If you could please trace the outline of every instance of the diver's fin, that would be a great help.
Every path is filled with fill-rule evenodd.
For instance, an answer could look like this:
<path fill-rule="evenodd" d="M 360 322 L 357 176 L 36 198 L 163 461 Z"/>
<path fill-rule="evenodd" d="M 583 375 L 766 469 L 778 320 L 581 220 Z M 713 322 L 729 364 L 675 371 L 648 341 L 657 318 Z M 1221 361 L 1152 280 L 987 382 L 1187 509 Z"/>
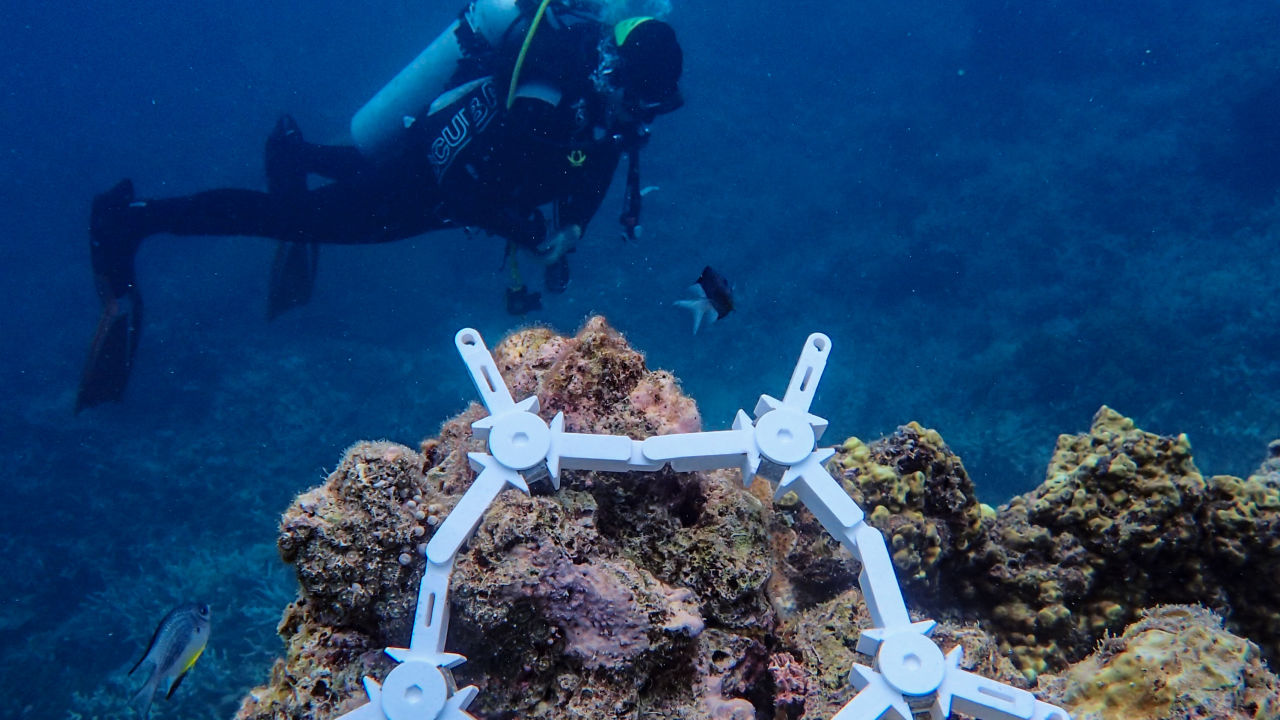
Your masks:
<path fill-rule="evenodd" d="M 266 141 L 264 155 L 265 172 L 269 193 L 295 198 L 305 193 L 307 189 L 307 172 L 302 163 L 302 151 L 305 147 L 305 142 L 299 127 L 292 116 L 285 114 L 280 117 Z"/>
<path fill-rule="evenodd" d="M 715 321 L 717 314 L 714 308 L 709 300 L 705 298 L 692 299 L 675 301 L 675 305 L 689 309 L 693 314 L 694 323 L 693 328 L 693 333 L 696 334 L 700 328 L 704 318 L 711 318 L 710 323 Z"/>
<path fill-rule="evenodd" d="M 124 179 L 107 191 L 94 197 L 90 217 L 90 260 L 100 299 L 106 304 L 130 292 L 136 286 L 134 260 L 144 233 L 140 223 L 141 210 L 133 210 L 133 205 L 145 206 L 144 202 L 135 204 L 134 189 L 130 179 Z"/>
<path fill-rule="evenodd" d="M 105 301 L 91 344 L 76 398 L 75 412 L 107 402 L 118 401 L 123 395 L 138 345 L 142 323 L 142 299 L 135 289 L 118 298 Z"/>
<path fill-rule="evenodd" d="M 272 320 L 290 309 L 306 304 L 310 300 L 316 275 L 319 245 L 315 243 L 299 241 L 280 241 L 277 246 L 271 269 L 267 313 L 267 319 Z"/>

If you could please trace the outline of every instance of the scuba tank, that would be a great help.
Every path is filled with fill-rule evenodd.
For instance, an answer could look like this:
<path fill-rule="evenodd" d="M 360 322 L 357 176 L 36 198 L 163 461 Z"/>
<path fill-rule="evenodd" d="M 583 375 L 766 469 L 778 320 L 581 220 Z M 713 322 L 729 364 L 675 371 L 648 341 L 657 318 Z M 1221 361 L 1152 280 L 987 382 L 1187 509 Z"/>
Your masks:
<path fill-rule="evenodd" d="M 452 89 L 453 79 L 460 62 L 466 58 L 505 46 L 510 29 L 518 23 L 523 13 L 520 0 L 473 0 L 457 20 L 453 22 L 355 114 L 351 122 L 351 133 L 356 145 L 364 156 L 374 159 L 383 157 L 394 151 L 405 132 L 427 109 L 434 99 Z"/>

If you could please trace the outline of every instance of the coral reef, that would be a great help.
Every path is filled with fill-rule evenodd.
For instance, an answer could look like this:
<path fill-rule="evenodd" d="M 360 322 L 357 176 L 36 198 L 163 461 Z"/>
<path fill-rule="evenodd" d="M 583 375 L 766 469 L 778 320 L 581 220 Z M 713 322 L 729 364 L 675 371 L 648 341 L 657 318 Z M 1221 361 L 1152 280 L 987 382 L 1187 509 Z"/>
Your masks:
<path fill-rule="evenodd" d="M 1043 485 L 995 510 L 978 502 L 963 467 L 936 434 L 913 423 L 868 445 L 854 438 L 845 442 L 831 463 L 852 495 L 868 513 L 868 521 L 885 532 L 911 604 L 933 616 L 983 622 L 1028 679 L 1083 659 L 1106 633 L 1118 633 L 1150 606 L 1189 603 L 1214 607 L 1227 617 L 1231 628 L 1260 645 L 1265 656 L 1274 658 L 1280 646 L 1280 619 L 1274 610 L 1280 579 L 1280 442 L 1270 444 L 1268 461 L 1248 480 L 1227 476 L 1204 477 L 1195 466 L 1187 436 L 1162 436 L 1142 431 L 1116 411 L 1103 406 L 1094 417 L 1089 433 L 1060 436 Z"/>
<path fill-rule="evenodd" d="M 1277 679 L 1261 662 L 1258 646 L 1223 629 L 1221 618 L 1201 606 L 1167 605 L 1152 608 L 1118 637 L 1107 637 L 1093 654 L 1043 685 L 1045 697 L 1072 709 L 1076 720 L 1102 720 L 1106 718 L 1124 718 L 1128 720 L 1228 720 L 1280 717 L 1280 696 Z"/>
<path fill-rule="evenodd" d="M 451 587 L 454 606 L 450 644 L 470 659 L 458 672 L 458 682 L 476 684 L 484 690 L 473 710 L 487 717 L 628 717 L 640 708 L 672 717 L 709 718 L 755 717 L 755 702 L 767 705 L 773 677 L 786 689 L 785 704 L 795 708 L 804 685 L 789 658 L 760 643 L 777 623 L 765 587 L 773 568 L 762 501 L 741 489 L 734 473 L 566 473 L 561 491 L 552 495 L 502 495 L 458 561 Z M 407 643 L 425 542 L 471 482 L 466 453 L 482 449 L 469 430 L 484 410 L 475 404 L 423 444 L 420 452 L 386 442 L 355 444 L 322 486 L 300 496 L 281 522 L 281 556 L 297 568 L 302 591 L 281 625 L 290 650 L 273 671 L 271 684 L 255 690 L 241 708 L 240 717 L 334 716 L 362 698 L 359 674 L 384 675 L 390 664 L 377 656 L 383 646 Z M 569 430 L 646 436 L 701 428 L 697 408 L 668 373 L 651 371 L 619 334 L 595 317 L 572 339 L 536 327 L 513 335 L 494 348 L 493 355 L 516 398 L 537 393 L 545 418 L 563 410 Z"/>
<path fill-rule="evenodd" d="M 1031 676 L 1082 658 L 1105 632 L 1120 632 L 1142 609 L 1161 603 L 1215 602 L 1216 585 L 1206 575 L 1209 569 L 1197 551 L 1201 534 L 1197 509 L 1206 484 L 1193 463 L 1186 436 L 1167 437 L 1139 431 L 1130 420 L 1105 407 L 1096 414 L 1088 434 L 1060 437 L 1042 486 L 1001 508 L 994 526 L 974 552 L 971 565 L 956 580 L 965 585 L 968 594 L 991 604 L 993 625 L 1020 667 Z"/>
<path fill-rule="evenodd" d="M 1275 572 L 1280 501 L 1275 481 L 1259 474 L 1245 480 L 1220 475 L 1205 480 L 1194 464 L 1186 436 L 1159 436 L 1136 429 L 1132 421 L 1105 407 L 1098 412 L 1088 434 L 1060 438 L 1043 486 L 1005 506 L 976 559 L 974 594 L 995 601 L 994 623 L 1024 670 L 1038 672 L 1080 659 L 1105 632 L 1118 632 L 1146 608 L 1166 603 L 1198 603 L 1217 608 L 1229 618 L 1232 629 L 1257 642 L 1273 658 L 1280 641 L 1273 607 L 1280 579 Z"/>
<path fill-rule="evenodd" d="M 349 449 L 338 469 L 331 474 L 326 485 L 299 496 L 283 519 L 278 545 L 282 559 L 296 567 L 309 615 L 320 623 L 354 628 L 385 644 L 408 633 L 412 623 L 413 604 L 402 602 L 404 597 L 412 598 L 418 584 L 420 548 L 425 545 L 428 529 L 452 506 L 422 473 L 423 460 L 420 454 L 390 442 L 362 442 Z"/>
<path fill-rule="evenodd" d="M 1280 503 L 1280 443 L 1272 444 L 1272 458 L 1250 479 L 1201 476 L 1185 438 L 1146 434 L 1111 409 L 1102 408 L 1088 434 L 1061 437 L 1044 485 L 996 510 L 979 502 L 963 465 L 938 434 L 913 422 L 870 444 L 852 437 L 840 446 L 829 468 L 885 535 L 912 611 L 941 621 L 934 636 L 944 648 L 964 647 L 964 668 L 1022 687 L 1046 689 L 1087 714 L 1100 703 L 1151 710 L 1145 717 L 1194 717 L 1195 708 L 1274 708 L 1274 681 L 1258 659 L 1275 647 L 1276 510 Z M 870 624 L 856 582 L 858 566 L 791 494 L 776 500 L 762 479 L 745 490 L 733 470 L 678 474 L 668 469 L 653 473 L 566 472 L 556 494 L 503 494 L 457 559 L 451 590 L 450 649 L 468 656 L 455 680 L 482 688 L 471 712 L 480 718 L 683 718 L 689 720 L 826 720 L 850 699 L 849 664 L 870 661 L 854 652 L 859 629 Z M 240 718 L 333 717 L 364 701 L 359 676 L 383 677 L 391 665 L 380 650 L 407 643 L 425 543 L 474 478 L 466 453 L 483 449 L 469 428 L 485 411 L 474 403 L 416 450 L 385 442 L 355 444 L 323 485 L 298 497 L 282 521 L 278 549 L 296 569 L 302 590 L 279 626 L 289 648 L 265 685 L 243 700 Z M 642 436 L 699 429 L 698 409 L 669 374 L 655 371 L 601 318 L 592 318 L 574 338 L 530 327 L 494 347 L 494 359 L 516 398 L 537 394 L 544 419 L 562 411 L 571 430 Z M 1170 627 L 1186 627 L 1187 645 L 1222 668 L 1216 675 L 1160 666 L 1168 679 L 1125 680 L 1167 652 Z M 1180 607 L 1152 612 L 1118 640 L 1114 636 L 1151 606 L 1196 601 L 1220 609 L 1245 640 L 1229 635 L 1208 612 Z M 1239 677 L 1245 689 L 1231 695 L 1215 683 Z M 1107 680 L 1107 688 L 1085 687 L 1093 676 Z"/>
<path fill-rule="evenodd" d="M 514 398 L 536 395 L 540 400 L 543 416 L 550 417 L 562 410 L 566 417 L 566 431 L 577 432 L 631 434 L 636 437 L 683 432 L 695 432 L 701 430 L 701 419 L 695 403 L 681 392 L 674 377 L 666 371 L 651 371 L 646 367 L 643 355 L 629 347 L 623 337 L 609 326 L 601 316 L 590 318 L 574 339 L 558 336 L 547 328 L 533 327 L 509 336 L 493 350 L 494 359 Z"/>
<path fill-rule="evenodd" d="M 868 521 L 885 533 L 895 565 L 914 603 L 924 603 L 939 610 L 955 604 L 955 597 L 939 598 L 939 579 L 946 576 L 958 558 L 967 553 L 992 526 L 995 516 L 993 509 L 978 502 L 973 484 L 959 459 L 936 432 L 911 421 L 891 435 L 868 445 L 852 437 L 841 446 L 830 467 L 868 516 Z"/>

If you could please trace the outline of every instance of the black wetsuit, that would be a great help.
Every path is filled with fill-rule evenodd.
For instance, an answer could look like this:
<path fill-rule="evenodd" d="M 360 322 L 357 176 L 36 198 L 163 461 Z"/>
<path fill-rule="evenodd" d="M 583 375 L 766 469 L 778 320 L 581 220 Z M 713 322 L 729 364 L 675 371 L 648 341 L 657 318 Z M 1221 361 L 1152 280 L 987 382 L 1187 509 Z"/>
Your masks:
<path fill-rule="evenodd" d="M 90 256 L 102 308 L 77 396 L 76 410 L 121 398 L 142 332 L 143 302 L 135 276 L 135 256 L 141 241 L 154 234 L 259 236 L 280 240 L 272 267 L 267 317 L 308 302 L 314 282 L 318 244 L 383 243 L 449 227 L 477 227 L 523 247 L 538 249 L 551 227 L 570 236 L 582 231 L 599 208 L 623 153 L 631 155 L 622 223 L 629 235 L 637 228 L 640 195 L 636 154 L 647 134 L 643 122 L 680 106 L 677 83 L 683 57 L 672 31 L 664 24 L 632 26 L 625 42 L 592 18 L 576 16 L 572 2 L 556 10 L 544 4 L 541 26 L 526 16 L 512 23 L 496 49 L 461 22 L 452 26 L 464 56 L 455 67 L 449 91 L 437 99 L 425 98 L 418 116 L 372 160 L 356 148 L 307 144 L 291 118 L 283 118 L 267 141 L 267 191 L 218 189 L 175 198 L 136 200 L 128 179 L 94 198 L 90 224 Z M 543 286 L 550 292 L 564 291 L 569 273 L 562 242 L 542 250 L 548 262 Z M 507 310 L 519 315 L 537 306 L 537 296 L 518 283 L 507 290 Z M 310 175 L 329 180 L 311 188 Z M 549 206 L 554 214 L 549 224 L 541 208 Z"/>
<path fill-rule="evenodd" d="M 355 147 L 321 146 L 275 135 L 268 143 L 267 164 L 270 193 L 243 189 L 218 189 L 187 196 L 134 203 L 128 211 L 129 234 L 140 239 L 159 232 L 183 235 L 246 235 L 315 243 L 361 244 L 393 241 L 448 227 L 474 226 L 529 248 L 543 241 L 547 227 L 538 206 L 555 204 L 555 227 L 585 226 L 599 208 L 622 154 L 640 143 L 643 129 L 635 124 L 616 125 L 608 116 L 607 102 L 596 92 L 590 75 L 597 68 L 600 26 L 592 22 L 554 29 L 540 29 L 521 75 L 521 82 L 542 82 L 559 90 L 558 104 L 523 97 L 507 108 L 440 178 L 428 158 L 432 124 L 426 121 L 407 130 L 402 151 L 392 158 L 366 159 Z M 505 105 L 508 78 L 494 72 L 495 89 Z M 308 173 L 332 181 L 310 190 L 306 187 Z"/>

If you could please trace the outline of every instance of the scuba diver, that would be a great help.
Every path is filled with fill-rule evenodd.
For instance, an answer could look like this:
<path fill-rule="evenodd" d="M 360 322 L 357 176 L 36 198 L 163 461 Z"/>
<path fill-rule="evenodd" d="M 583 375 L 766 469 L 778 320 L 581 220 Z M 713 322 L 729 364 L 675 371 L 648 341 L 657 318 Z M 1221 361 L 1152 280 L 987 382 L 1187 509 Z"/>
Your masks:
<path fill-rule="evenodd" d="M 350 126 L 355 146 L 326 146 L 306 142 L 293 118 L 283 116 L 265 142 L 266 192 L 231 187 L 164 199 L 138 199 L 128 179 L 94 198 L 90 222 L 90 255 L 96 289 L 103 306 L 78 391 L 75 410 L 121 399 L 137 349 L 142 324 L 142 303 L 133 263 L 142 240 L 155 234 L 265 237 L 278 241 L 271 271 L 267 318 L 308 302 L 315 278 L 318 245 L 390 242 L 445 228 L 477 229 L 504 239 L 514 282 L 506 294 L 508 312 L 518 315 L 539 307 L 539 295 L 524 288 L 515 265 L 515 250 L 529 251 L 543 262 L 547 292 L 564 292 L 569 276 L 567 257 L 601 204 L 623 155 L 629 158 L 622 222 L 624 239 L 637 235 L 640 205 L 638 152 L 647 140 L 650 121 L 683 105 L 678 86 L 684 57 L 671 25 L 646 15 L 608 24 L 599 18 L 599 7 L 576 0 L 473 0 L 453 23 L 355 115 Z M 307 181 L 311 174 L 329 181 L 312 189 Z"/>

